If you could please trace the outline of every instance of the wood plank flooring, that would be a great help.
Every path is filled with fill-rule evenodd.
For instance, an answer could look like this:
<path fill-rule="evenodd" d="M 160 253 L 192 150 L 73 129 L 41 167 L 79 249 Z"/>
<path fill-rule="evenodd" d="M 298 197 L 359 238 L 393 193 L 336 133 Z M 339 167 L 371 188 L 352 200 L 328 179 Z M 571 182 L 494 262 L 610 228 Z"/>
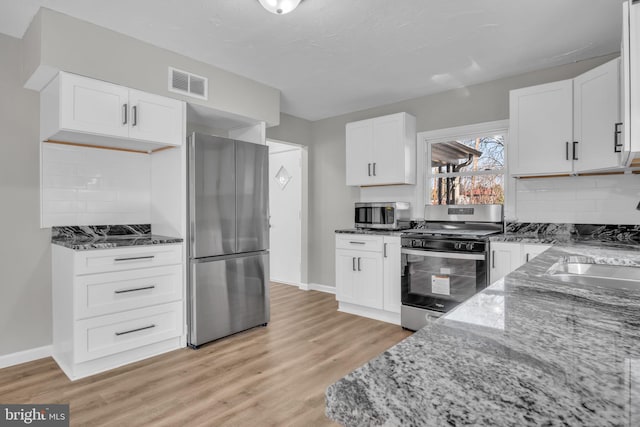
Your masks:
<path fill-rule="evenodd" d="M 311 426 L 333 425 L 324 415 L 326 387 L 410 334 L 398 326 L 337 312 L 337 304 L 333 295 L 312 291 L 301 291 L 294 287 L 271 283 L 271 321 L 266 328 L 258 328 L 203 346 L 198 350 L 182 349 L 74 382 L 69 381 L 51 358 L 44 359 L 0 370 L 0 403 L 70 403 L 71 424 L 75 426 Z"/>

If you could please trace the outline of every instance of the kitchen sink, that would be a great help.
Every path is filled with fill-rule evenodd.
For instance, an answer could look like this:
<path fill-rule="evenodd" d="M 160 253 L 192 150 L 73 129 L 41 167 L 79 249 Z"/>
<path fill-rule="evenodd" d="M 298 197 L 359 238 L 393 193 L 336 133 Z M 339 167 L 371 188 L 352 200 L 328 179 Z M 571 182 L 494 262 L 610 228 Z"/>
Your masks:
<path fill-rule="evenodd" d="M 545 275 L 554 280 L 558 280 L 563 282 L 591 286 L 596 286 L 620 289 L 640 290 L 640 266 L 635 266 L 608 264 L 596 263 L 594 259 L 588 257 L 574 256 L 563 257 L 548 269 Z"/>

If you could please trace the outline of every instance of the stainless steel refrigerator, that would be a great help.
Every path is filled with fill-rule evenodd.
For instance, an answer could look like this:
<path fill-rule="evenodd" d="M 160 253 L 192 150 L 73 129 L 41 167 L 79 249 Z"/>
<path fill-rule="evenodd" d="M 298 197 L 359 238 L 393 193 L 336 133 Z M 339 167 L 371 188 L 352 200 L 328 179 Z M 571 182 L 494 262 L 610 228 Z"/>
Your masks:
<path fill-rule="evenodd" d="M 188 137 L 189 267 L 189 345 L 194 348 L 211 341 L 260 325 L 266 325 L 270 318 L 268 276 L 269 261 L 268 186 L 268 147 L 263 145 L 194 133 Z"/>

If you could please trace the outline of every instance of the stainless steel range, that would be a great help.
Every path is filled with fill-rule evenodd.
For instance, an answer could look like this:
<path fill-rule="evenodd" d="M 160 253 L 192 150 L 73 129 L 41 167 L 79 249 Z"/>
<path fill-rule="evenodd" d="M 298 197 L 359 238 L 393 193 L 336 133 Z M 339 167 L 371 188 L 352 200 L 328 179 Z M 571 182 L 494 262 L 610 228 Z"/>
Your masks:
<path fill-rule="evenodd" d="M 424 228 L 408 230 L 402 234 L 402 272 L 401 285 L 402 293 L 401 324 L 406 329 L 417 330 L 426 325 L 430 316 L 439 316 L 449 311 L 488 285 L 488 235 L 503 232 L 503 205 L 429 205 L 424 207 L 426 222 Z"/>

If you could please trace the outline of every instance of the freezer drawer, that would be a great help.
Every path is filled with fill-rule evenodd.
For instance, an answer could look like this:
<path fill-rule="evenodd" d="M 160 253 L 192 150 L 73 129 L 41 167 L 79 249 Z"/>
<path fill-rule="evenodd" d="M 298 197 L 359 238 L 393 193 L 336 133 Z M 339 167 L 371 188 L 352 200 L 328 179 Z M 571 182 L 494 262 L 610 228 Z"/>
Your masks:
<path fill-rule="evenodd" d="M 197 346 L 268 322 L 270 318 L 269 303 L 268 270 L 269 260 L 267 251 L 245 254 L 191 261 L 190 284 L 190 304 L 189 345 Z"/>

